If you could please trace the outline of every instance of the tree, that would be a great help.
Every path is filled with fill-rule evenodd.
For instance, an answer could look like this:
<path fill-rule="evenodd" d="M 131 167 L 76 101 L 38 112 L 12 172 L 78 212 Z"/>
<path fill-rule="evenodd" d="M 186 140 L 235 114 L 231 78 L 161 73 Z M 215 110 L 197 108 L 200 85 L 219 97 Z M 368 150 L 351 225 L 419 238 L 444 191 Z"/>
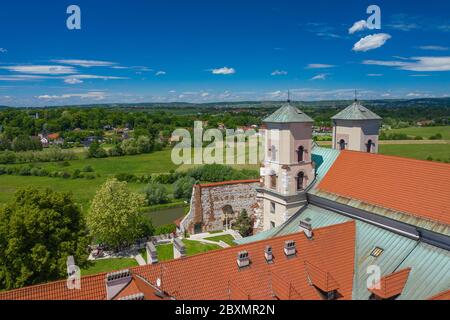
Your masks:
<path fill-rule="evenodd" d="M 152 183 L 148 184 L 144 191 L 146 195 L 147 201 L 149 205 L 161 204 L 169 202 L 168 201 L 168 194 L 166 188 L 162 184 L 152 182 Z"/>
<path fill-rule="evenodd" d="M 11 146 L 14 152 L 15 151 L 19 151 L 38 150 L 42 150 L 42 146 L 39 140 L 37 139 L 33 139 L 26 135 L 20 135 L 15 138 L 14 139 Z"/>
<path fill-rule="evenodd" d="M 71 195 L 67 193 L 58 193 L 49 189 L 42 191 L 31 188 L 18 190 L 13 201 L 0 210 L 0 289 L 7 290 L 63 278 L 67 275 L 66 260 L 68 256 L 74 256 L 77 266 L 82 267 L 87 264 L 87 247 L 90 242 L 87 232 L 86 226 L 79 208 L 75 204 Z"/>
<path fill-rule="evenodd" d="M 247 212 L 244 208 L 241 212 L 241 213 L 235 223 L 235 227 L 243 237 L 246 237 L 252 235 L 253 229 L 253 225 L 252 221 Z"/>
<path fill-rule="evenodd" d="M 174 198 L 179 199 L 190 199 L 192 194 L 192 190 L 193 186 L 196 182 L 197 181 L 193 178 L 188 176 L 179 179 L 173 184 L 173 188 Z"/>
<path fill-rule="evenodd" d="M 104 183 L 96 193 L 92 201 L 91 207 L 87 217 L 87 223 L 91 234 L 97 242 L 116 248 L 126 243 L 131 243 L 140 238 L 151 235 L 153 231 L 150 220 L 145 219 L 139 212 L 140 208 L 144 205 L 145 199 L 141 194 L 134 193 L 129 190 L 126 182 L 120 182 L 116 179 L 110 179 Z"/>
<path fill-rule="evenodd" d="M 90 146 L 89 148 L 88 155 L 91 158 L 103 158 L 107 157 L 107 152 L 102 148 L 98 142 L 99 141 L 94 141 Z"/>

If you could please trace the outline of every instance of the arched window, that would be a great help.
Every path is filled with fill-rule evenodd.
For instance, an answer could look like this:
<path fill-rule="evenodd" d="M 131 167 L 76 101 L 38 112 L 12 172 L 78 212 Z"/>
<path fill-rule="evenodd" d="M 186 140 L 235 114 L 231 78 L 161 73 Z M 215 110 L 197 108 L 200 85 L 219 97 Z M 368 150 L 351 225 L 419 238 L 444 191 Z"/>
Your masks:
<path fill-rule="evenodd" d="M 367 143 L 367 152 L 370 153 L 371 153 L 372 149 L 373 142 L 371 141 L 373 140 L 369 140 Z"/>
<path fill-rule="evenodd" d="M 304 178 L 304 172 L 299 172 L 297 176 L 297 190 L 303 190 Z"/>
<path fill-rule="evenodd" d="M 345 150 L 346 146 L 346 143 L 344 139 L 341 139 L 339 143 L 340 149 L 341 150 Z"/>
<path fill-rule="evenodd" d="M 271 183 L 271 187 L 272 189 L 276 189 L 277 187 L 277 176 L 274 174 L 270 176 L 271 180 L 270 179 Z"/>
<path fill-rule="evenodd" d="M 304 147 L 302 146 L 300 146 L 297 151 L 298 162 L 303 162 L 304 160 Z"/>

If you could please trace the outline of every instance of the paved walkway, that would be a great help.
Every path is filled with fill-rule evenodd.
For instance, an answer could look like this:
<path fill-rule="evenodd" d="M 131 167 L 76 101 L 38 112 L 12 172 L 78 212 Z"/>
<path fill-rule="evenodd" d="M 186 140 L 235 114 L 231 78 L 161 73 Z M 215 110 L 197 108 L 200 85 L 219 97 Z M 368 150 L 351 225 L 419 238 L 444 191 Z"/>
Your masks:
<path fill-rule="evenodd" d="M 141 254 L 139 254 L 134 257 L 136 261 L 137 261 L 140 266 L 146 265 L 147 264 L 145 260 Z"/>

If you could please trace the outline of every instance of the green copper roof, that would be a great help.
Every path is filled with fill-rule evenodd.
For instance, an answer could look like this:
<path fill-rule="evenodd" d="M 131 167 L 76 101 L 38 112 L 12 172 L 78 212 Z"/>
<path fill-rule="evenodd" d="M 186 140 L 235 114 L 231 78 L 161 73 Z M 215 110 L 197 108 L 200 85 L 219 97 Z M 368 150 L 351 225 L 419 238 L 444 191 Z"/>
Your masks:
<path fill-rule="evenodd" d="M 361 105 L 359 101 L 355 101 L 354 103 L 343 110 L 331 118 L 333 120 L 381 120 L 382 118 L 365 107 Z"/>
<path fill-rule="evenodd" d="M 297 108 L 292 106 L 288 103 L 283 106 L 276 111 L 270 116 L 263 120 L 263 122 L 268 123 L 289 123 L 310 122 L 314 122 L 314 120 Z"/>

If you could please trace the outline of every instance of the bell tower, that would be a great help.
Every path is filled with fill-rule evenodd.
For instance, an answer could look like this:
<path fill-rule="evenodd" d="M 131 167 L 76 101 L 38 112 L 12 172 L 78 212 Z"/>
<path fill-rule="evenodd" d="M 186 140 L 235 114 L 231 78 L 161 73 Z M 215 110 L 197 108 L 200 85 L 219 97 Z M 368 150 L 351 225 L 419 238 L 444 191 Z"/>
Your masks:
<path fill-rule="evenodd" d="M 378 153 L 379 132 L 382 118 L 365 107 L 355 98 L 354 103 L 332 117 L 333 129 L 333 148 L 340 150 L 349 150 L 373 153 Z"/>
<path fill-rule="evenodd" d="M 292 106 L 289 99 L 287 103 L 263 121 L 267 128 L 265 135 L 265 158 L 261 173 L 261 186 L 257 190 L 259 198 L 263 200 L 264 224 L 264 231 L 273 228 L 282 224 L 306 204 L 306 188 L 314 179 L 315 174 L 312 162 L 312 133 L 313 119 L 298 109 Z"/>

